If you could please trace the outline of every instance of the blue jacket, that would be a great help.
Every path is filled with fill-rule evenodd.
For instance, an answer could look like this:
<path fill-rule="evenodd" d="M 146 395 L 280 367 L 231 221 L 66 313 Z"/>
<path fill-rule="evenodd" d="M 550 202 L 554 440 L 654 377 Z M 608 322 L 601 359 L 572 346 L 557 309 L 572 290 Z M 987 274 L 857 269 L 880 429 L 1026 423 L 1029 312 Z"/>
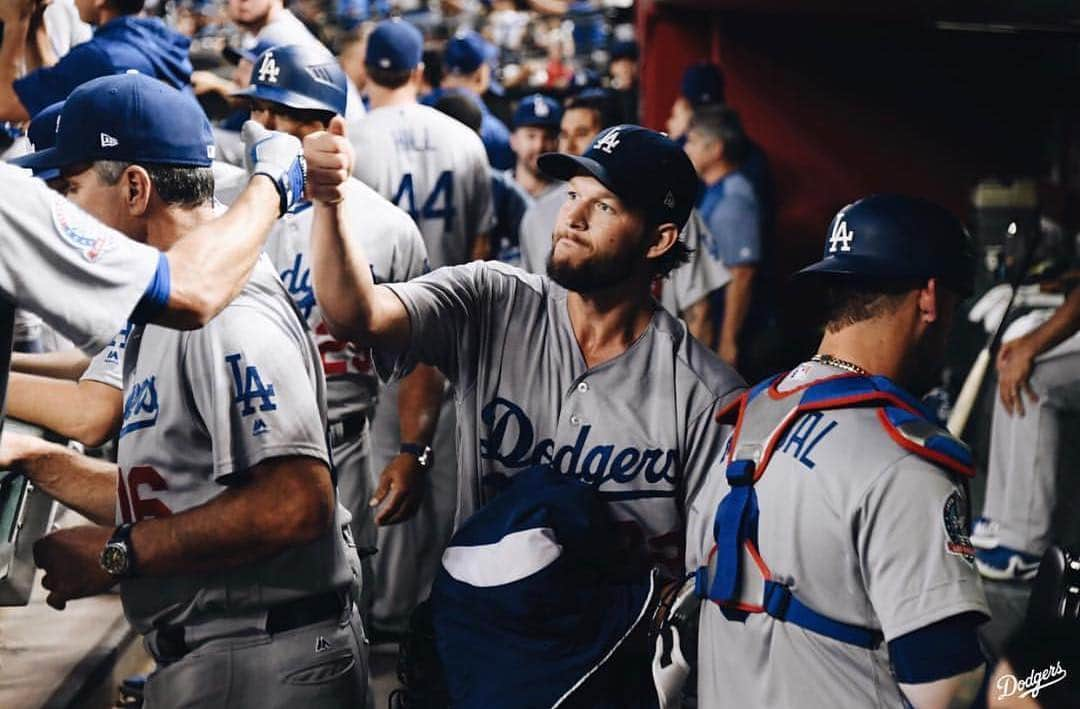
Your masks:
<path fill-rule="evenodd" d="M 130 16 L 123 16 L 100 26 L 89 41 L 76 46 L 54 66 L 37 70 L 14 82 L 14 89 L 29 115 L 33 116 L 52 103 L 66 99 L 75 88 L 92 79 L 133 69 L 143 74 L 157 78 L 177 89 L 189 88 L 192 65 L 188 57 L 190 39 L 169 28 L 159 19 Z"/>

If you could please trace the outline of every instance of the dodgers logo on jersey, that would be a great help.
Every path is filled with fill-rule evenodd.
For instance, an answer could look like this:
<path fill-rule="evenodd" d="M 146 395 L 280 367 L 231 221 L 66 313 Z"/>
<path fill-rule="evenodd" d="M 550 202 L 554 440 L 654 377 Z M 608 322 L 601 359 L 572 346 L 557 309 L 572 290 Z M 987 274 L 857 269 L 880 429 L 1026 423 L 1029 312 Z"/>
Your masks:
<path fill-rule="evenodd" d="M 133 327 L 132 323 L 128 322 L 125 326 L 113 339 L 107 347 L 106 362 L 113 364 L 119 364 L 122 360 L 122 354 L 126 348 L 128 339 Z"/>
<path fill-rule="evenodd" d="M 314 293 L 310 280 L 310 268 L 304 266 L 302 253 L 296 253 L 292 267 L 281 272 L 280 276 L 290 295 L 305 319 L 309 319 L 316 302 Z"/>
<path fill-rule="evenodd" d="M 848 252 L 852 251 L 851 244 L 855 237 L 855 230 L 849 230 L 845 220 L 841 219 L 834 228 L 829 241 L 829 253 L 844 252 Z"/>
<path fill-rule="evenodd" d="M 226 355 L 225 360 L 230 366 L 234 382 L 234 404 L 242 404 L 241 415 L 245 417 L 254 413 L 256 409 L 252 402 L 259 401 L 259 406 L 258 410 L 263 412 L 276 410 L 277 406 L 274 400 L 276 393 L 273 383 L 264 384 L 256 366 L 241 366 L 242 354 L 238 353 Z"/>
<path fill-rule="evenodd" d="M 611 130 L 596 141 L 592 148 L 600 150 L 612 155 L 614 149 L 620 144 L 620 130 L 617 128 Z"/>
<path fill-rule="evenodd" d="M 649 485 L 659 485 L 659 490 L 635 490 L 617 494 L 621 497 L 671 497 L 681 479 L 681 466 L 677 451 L 673 449 L 626 447 L 618 450 L 611 444 L 590 444 L 591 425 L 582 425 L 573 444 L 563 445 L 557 449 L 553 440 L 548 438 L 537 440 L 533 423 L 523 409 L 508 399 L 497 397 L 482 408 L 481 418 L 488 435 L 480 439 L 480 458 L 497 462 L 508 468 L 517 469 L 540 463 L 548 463 L 561 472 L 595 485 L 607 482 L 630 484 L 641 478 Z"/>
<path fill-rule="evenodd" d="M 120 238 L 117 233 L 93 219 L 77 206 L 58 194 L 54 193 L 51 209 L 54 225 L 63 240 L 78 251 L 84 259 L 91 263 L 95 262 L 115 245 L 115 238 Z"/>
<path fill-rule="evenodd" d="M 122 426 L 118 436 L 122 438 L 129 433 L 154 426 L 158 418 L 159 410 L 159 404 L 156 386 L 156 376 L 151 375 L 132 386 L 125 401 L 123 412 Z"/>

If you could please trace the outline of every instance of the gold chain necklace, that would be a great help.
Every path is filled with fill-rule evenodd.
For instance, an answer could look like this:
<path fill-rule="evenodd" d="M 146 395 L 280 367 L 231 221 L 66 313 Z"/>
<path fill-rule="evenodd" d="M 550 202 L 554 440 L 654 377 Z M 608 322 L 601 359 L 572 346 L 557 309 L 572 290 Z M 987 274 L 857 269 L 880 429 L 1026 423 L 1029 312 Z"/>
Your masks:
<path fill-rule="evenodd" d="M 869 372 L 863 368 L 855 364 L 828 354 L 817 354 L 812 357 L 810 361 L 838 368 L 855 374 L 868 376 Z"/>

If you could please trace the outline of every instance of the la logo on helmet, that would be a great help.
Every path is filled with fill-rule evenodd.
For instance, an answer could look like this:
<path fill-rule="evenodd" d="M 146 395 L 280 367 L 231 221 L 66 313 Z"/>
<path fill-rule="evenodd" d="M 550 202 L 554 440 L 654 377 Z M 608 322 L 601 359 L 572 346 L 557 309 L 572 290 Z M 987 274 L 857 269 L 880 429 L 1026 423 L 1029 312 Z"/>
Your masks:
<path fill-rule="evenodd" d="M 844 252 L 851 252 L 851 243 L 856 235 L 854 230 L 849 231 L 845 220 L 841 220 L 834 228 L 829 241 L 829 253 Z"/>
<path fill-rule="evenodd" d="M 272 53 L 267 53 L 264 57 L 262 62 L 258 71 L 258 81 L 266 83 L 277 83 L 277 81 L 280 70 Z"/>

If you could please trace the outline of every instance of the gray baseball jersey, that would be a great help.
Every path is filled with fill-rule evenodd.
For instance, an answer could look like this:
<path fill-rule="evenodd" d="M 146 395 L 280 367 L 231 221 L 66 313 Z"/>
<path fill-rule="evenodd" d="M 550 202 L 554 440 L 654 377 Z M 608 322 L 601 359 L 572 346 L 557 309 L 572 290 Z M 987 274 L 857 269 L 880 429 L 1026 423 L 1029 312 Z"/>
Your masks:
<path fill-rule="evenodd" d="M 0 164 L 0 193 L 18 196 L 0 205 L 2 252 L 0 263 L 0 294 L 9 307 L 16 305 L 37 314 L 47 324 L 88 354 L 99 352 L 123 326 L 149 285 L 163 257 L 156 249 L 134 242 L 97 221 L 21 169 Z"/>
<path fill-rule="evenodd" d="M 596 485 L 632 543 L 674 573 L 681 573 L 685 499 L 720 453 L 724 428 L 713 421 L 717 408 L 735 396 L 745 385 L 736 373 L 688 335 L 685 325 L 658 307 L 647 329 L 624 354 L 590 369 L 585 364 L 567 312 L 567 291 L 548 279 L 496 262 L 476 262 L 463 266 L 443 268 L 408 283 L 387 285 L 404 303 L 412 323 L 410 349 L 392 362 L 378 354 L 377 363 L 401 373 L 415 359 L 438 367 L 455 385 L 458 416 L 459 524 L 496 492 L 501 483 L 531 464 L 546 463 Z"/>
<path fill-rule="evenodd" d="M 184 333 L 155 326 L 136 327 L 129 336 L 124 363 L 124 407 L 118 447 L 119 470 L 117 522 L 167 516 L 205 504 L 242 479 L 247 471 L 264 460 L 285 456 L 307 456 L 328 463 L 324 387 L 320 361 L 312 339 L 267 258 L 262 257 L 240 295 L 204 328 Z M 319 539 L 256 563 L 210 573 L 124 580 L 120 586 L 126 615 L 138 632 L 147 633 L 155 623 L 187 624 L 246 612 L 354 583 L 353 569 L 342 527 L 349 515 L 338 505 L 335 524 Z"/>
<path fill-rule="evenodd" d="M 92 358 L 80 379 L 99 382 L 119 389 L 123 389 L 123 363 L 128 338 L 133 327 L 129 322 L 114 338 L 110 344 Z"/>
<path fill-rule="evenodd" d="M 795 422 L 755 487 L 759 507 L 758 550 L 773 577 L 791 586 L 802 603 L 831 619 L 883 632 L 886 642 L 961 612 L 989 613 L 978 574 L 958 538 L 966 506 L 965 493 L 952 474 L 897 445 L 880 422 L 874 407 L 810 412 Z M 762 613 L 753 613 L 743 622 L 727 621 L 716 604 L 703 600 L 699 628 L 698 691 L 700 706 L 779 707 L 907 707 L 891 670 L 886 644 L 873 651 L 828 638 Z M 690 505 L 687 527 L 687 567 L 692 569 L 704 564 L 714 544 L 713 527 L 718 505 L 729 489 L 720 458 Z M 778 388 L 783 392 L 843 372 L 828 366 L 806 363 L 795 369 Z M 753 605 L 761 603 L 761 572 L 747 562 L 742 600 Z"/>
<path fill-rule="evenodd" d="M 470 245 L 475 237 L 490 230 L 493 220 L 491 187 L 486 153 L 479 136 L 456 120 L 432 108 L 417 104 L 382 107 L 371 111 L 349 135 L 356 151 L 355 176 L 408 213 L 420 227 L 432 267 L 465 262 L 470 258 Z"/>
<path fill-rule="evenodd" d="M 720 260 L 712 256 L 702 243 L 706 232 L 706 227 L 698 211 L 694 209 L 680 236 L 693 251 L 689 262 L 675 269 L 668 278 L 658 282 L 660 301 L 668 311 L 676 315 L 682 315 L 688 309 L 710 293 L 724 287 L 730 279 L 730 274 Z"/>
<path fill-rule="evenodd" d="M 314 333 L 327 383 L 327 398 L 329 419 L 335 421 L 348 414 L 370 410 L 377 398 L 379 382 L 371 362 L 369 350 L 333 338 L 324 322 L 315 297 L 312 281 L 310 241 L 314 211 L 310 202 L 304 202 L 282 217 L 271 230 L 265 249 L 288 291 Z M 355 179 L 349 179 L 346 203 L 350 214 L 351 235 L 361 244 L 377 283 L 405 281 L 427 272 L 426 251 L 416 224 L 403 212 L 366 185 Z"/>
<path fill-rule="evenodd" d="M 548 190 L 537 196 L 522 217 L 519 232 L 522 268 L 531 273 L 546 275 L 546 262 L 552 247 L 552 237 L 559 211 L 566 200 L 566 182 L 555 182 Z"/>

